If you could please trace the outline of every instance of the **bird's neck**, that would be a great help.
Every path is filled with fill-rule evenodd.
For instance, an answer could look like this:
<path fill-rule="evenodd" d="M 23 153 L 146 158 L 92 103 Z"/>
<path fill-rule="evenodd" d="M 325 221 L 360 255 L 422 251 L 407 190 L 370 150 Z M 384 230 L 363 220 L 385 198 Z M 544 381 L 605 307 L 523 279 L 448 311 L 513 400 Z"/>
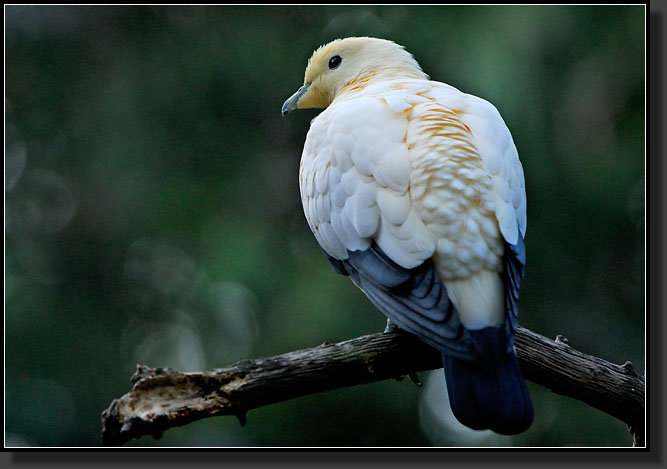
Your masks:
<path fill-rule="evenodd" d="M 407 79 L 429 79 L 428 75 L 421 71 L 413 68 L 385 68 L 387 69 L 374 70 L 363 73 L 344 84 L 336 94 L 337 97 L 343 94 L 359 92 L 369 86 L 377 83 L 399 81 Z"/>

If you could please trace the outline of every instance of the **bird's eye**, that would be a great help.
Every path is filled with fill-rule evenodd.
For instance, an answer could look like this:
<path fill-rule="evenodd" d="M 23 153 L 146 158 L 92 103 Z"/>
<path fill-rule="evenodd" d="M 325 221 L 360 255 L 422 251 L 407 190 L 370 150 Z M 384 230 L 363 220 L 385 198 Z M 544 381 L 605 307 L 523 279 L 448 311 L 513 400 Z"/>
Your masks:
<path fill-rule="evenodd" d="M 342 62 L 342 58 L 340 56 L 336 55 L 337 56 L 332 57 L 329 62 L 329 67 L 330 69 L 334 69 L 338 67 L 341 63 Z"/>

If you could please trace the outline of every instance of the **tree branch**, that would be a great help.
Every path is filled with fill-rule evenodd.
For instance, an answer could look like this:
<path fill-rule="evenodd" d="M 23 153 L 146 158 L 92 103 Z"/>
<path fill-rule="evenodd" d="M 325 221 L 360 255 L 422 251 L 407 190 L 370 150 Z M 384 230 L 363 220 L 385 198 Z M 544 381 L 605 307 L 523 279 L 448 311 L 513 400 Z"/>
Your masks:
<path fill-rule="evenodd" d="M 326 343 L 317 347 L 266 358 L 240 361 L 227 367 L 204 372 L 186 373 L 168 369 L 156 369 L 140 365 L 132 378 L 133 386 L 130 392 L 112 402 L 102 415 L 102 441 L 105 446 L 118 445 L 145 435 L 153 435 L 157 440 L 167 428 L 184 425 L 203 418 L 221 415 L 235 415 L 244 425 L 246 412 L 252 409 L 310 394 L 343 387 L 396 378 L 418 372 L 442 367 L 440 353 L 426 345 L 415 337 L 399 330 L 365 336 L 335 344 Z M 551 340 L 520 327 L 516 339 L 516 350 L 525 378 L 545 386 L 557 393 L 580 400 L 625 422 L 632 433 L 634 446 L 644 446 L 645 379 L 634 371 L 630 361 L 621 366 L 582 353 L 570 347 L 561 336 Z"/>

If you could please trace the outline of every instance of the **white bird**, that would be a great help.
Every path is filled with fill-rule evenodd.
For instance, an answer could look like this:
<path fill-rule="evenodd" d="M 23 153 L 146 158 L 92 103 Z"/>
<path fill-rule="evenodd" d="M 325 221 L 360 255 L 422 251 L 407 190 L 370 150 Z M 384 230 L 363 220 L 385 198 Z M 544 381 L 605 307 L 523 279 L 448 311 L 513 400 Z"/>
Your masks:
<path fill-rule="evenodd" d="M 450 403 L 457 420 L 473 429 L 490 429 L 506 435 L 527 430 L 533 419 L 532 403 L 513 348 L 518 312 L 518 293 L 525 262 L 526 200 L 523 170 L 510 132 L 496 108 L 483 99 L 462 92 L 449 85 L 430 80 L 410 53 L 392 41 L 365 37 L 338 39 L 317 49 L 308 62 L 303 86 L 282 106 L 283 115 L 295 109 L 326 108 L 311 123 L 304 146 L 299 173 L 300 192 L 307 222 L 335 271 L 349 276 L 391 323 L 417 336 L 442 353 Z"/>

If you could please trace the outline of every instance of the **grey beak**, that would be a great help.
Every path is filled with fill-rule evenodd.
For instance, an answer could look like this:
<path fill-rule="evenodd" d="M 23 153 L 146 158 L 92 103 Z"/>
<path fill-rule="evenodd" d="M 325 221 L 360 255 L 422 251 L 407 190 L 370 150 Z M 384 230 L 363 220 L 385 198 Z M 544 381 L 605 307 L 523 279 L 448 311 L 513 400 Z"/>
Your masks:
<path fill-rule="evenodd" d="M 297 104 L 302 95 L 307 91 L 310 86 L 310 82 L 300 87 L 291 97 L 286 100 L 281 109 L 282 115 L 285 115 L 289 112 L 297 108 Z"/>

